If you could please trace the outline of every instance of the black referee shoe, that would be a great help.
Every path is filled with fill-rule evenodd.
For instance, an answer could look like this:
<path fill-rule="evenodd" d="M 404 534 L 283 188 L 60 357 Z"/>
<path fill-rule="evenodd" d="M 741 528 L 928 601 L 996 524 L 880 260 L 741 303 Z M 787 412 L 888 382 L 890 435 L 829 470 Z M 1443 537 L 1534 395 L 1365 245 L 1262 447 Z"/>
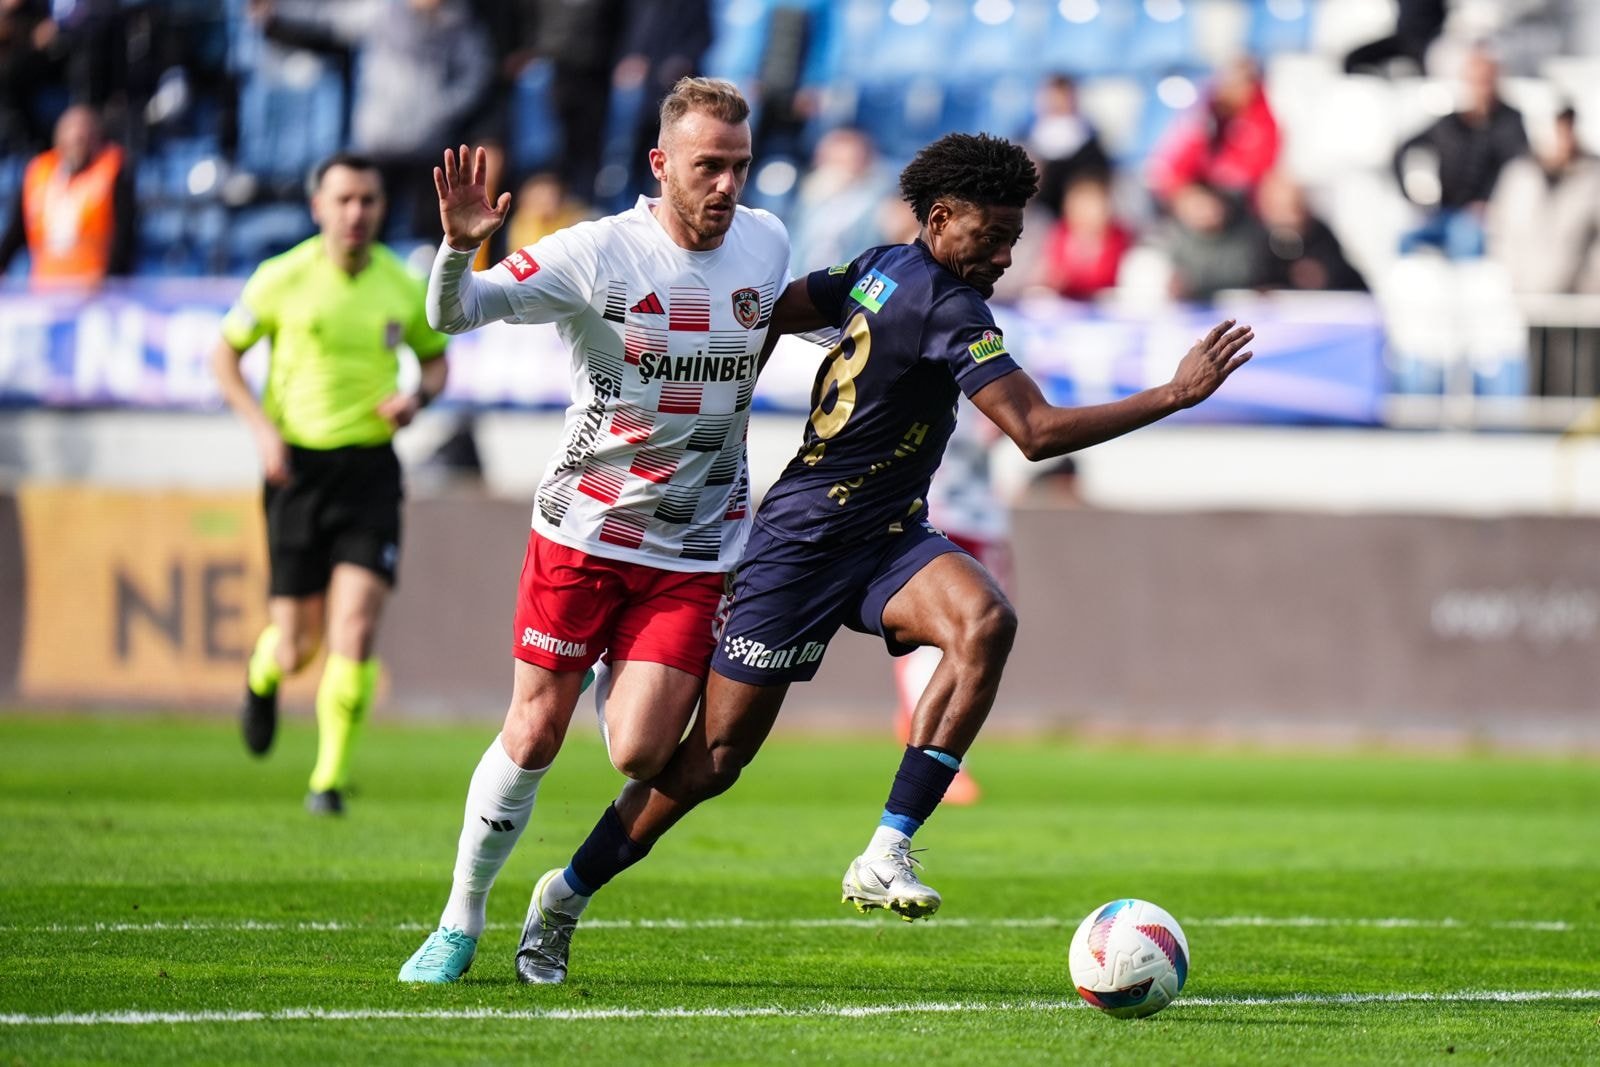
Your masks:
<path fill-rule="evenodd" d="M 344 814 L 344 806 L 341 792 L 337 790 L 330 789 L 325 791 L 308 793 L 305 800 L 305 807 L 310 814 L 320 816 L 339 816 Z"/>
<path fill-rule="evenodd" d="M 247 687 L 241 718 L 242 734 L 247 747 L 252 754 L 263 757 L 271 748 L 275 737 L 277 722 L 277 692 L 267 696 L 259 696 Z"/>

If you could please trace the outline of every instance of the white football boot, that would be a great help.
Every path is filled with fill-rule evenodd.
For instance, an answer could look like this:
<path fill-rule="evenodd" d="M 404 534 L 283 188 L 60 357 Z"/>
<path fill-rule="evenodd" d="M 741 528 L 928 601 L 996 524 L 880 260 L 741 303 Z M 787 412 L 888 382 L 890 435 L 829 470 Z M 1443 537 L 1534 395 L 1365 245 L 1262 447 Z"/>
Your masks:
<path fill-rule="evenodd" d="M 913 867 L 921 863 L 912 855 L 909 839 L 903 839 L 887 851 L 875 855 L 863 854 L 852 861 L 842 880 L 843 902 L 853 904 L 861 913 L 880 908 L 888 909 L 908 921 L 932 916 L 943 902 L 940 894 L 920 880 Z"/>

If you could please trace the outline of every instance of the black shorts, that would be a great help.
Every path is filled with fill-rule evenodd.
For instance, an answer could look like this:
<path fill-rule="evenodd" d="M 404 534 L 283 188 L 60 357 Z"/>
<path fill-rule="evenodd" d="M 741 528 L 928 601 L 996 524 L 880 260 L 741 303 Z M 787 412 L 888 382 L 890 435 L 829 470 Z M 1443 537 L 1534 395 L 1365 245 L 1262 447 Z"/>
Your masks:
<path fill-rule="evenodd" d="M 883 629 L 882 614 L 889 600 L 926 565 L 942 554 L 965 551 L 923 520 L 901 532 L 840 545 L 786 540 L 757 522 L 735 574 L 729 614 L 711 664 L 723 676 L 755 685 L 808 681 L 816 674 L 827 646 L 839 627 L 882 637 L 891 656 L 903 656 L 914 649 L 891 638 Z"/>
<path fill-rule="evenodd" d="M 316 450 L 289 446 L 290 481 L 284 486 L 266 485 L 263 493 L 271 574 L 270 591 L 272 596 L 301 597 L 325 591 L 335 563 L 351 563 L 376 573 L 392 587 L 396 581 L 401 528 L 400 510 L 403 497 L 400 467 L 392 446 L 387 445 Z"/>

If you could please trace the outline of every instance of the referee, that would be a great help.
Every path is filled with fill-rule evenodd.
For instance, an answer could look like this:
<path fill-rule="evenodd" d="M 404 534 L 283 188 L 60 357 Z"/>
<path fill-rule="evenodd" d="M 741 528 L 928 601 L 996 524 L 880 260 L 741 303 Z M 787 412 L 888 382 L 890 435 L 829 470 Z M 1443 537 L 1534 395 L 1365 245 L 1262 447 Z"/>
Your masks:
<path fill-rule="evenodd" d="M 258 267 L 225 318 L 212 365 L 225 400 L 249 427 L 261 460 L 271 575 L 267 625 L 255 644 L 248 667 L 242 734 L 251 753 L 265 755 L 275 738 L 279 681 L 310 663 L 325 637 L 329 651 L 315 701 L 320 743 L 305 805 L 315 815 L 341 814 L 353 739 L 371 705 L 380 667 L 373 653 L 377 625 L 387 594 L 395 583 L 400 539 L 401 473 L 390 439 L 444 388 L 446 339 L 425 322 L 424 283 L 410 274 L 395 254 L 376 242 L 386 203 L 379 173 L 372 160 L 341 153 L 320 164 L 310 178 L 310 209 L 320 233 Z M 259 402 L 241 375 L 240 357 L 263 337 L 270 340 L 270 365 Z M 417 393 L 399 393 L 397 349 L 403 341 L 420 358 L 421 378 Z"/>

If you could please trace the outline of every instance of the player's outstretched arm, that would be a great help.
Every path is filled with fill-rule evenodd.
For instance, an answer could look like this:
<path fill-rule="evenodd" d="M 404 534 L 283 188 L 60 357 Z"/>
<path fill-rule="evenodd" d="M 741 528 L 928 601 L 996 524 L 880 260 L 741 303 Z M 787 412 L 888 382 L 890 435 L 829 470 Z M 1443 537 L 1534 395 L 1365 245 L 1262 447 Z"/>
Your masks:
<path fill-rule="evenodd" d="M 494 204 L 489 203 L 487 192 L 487 152 L 483 146 L 471 150 L 463 143 L 456 151 L 445 150 L 442 167 L 433 168 L 442 226 L 446 242 L 457 251 L 473 252 L 503 224 L 509 211 L 512 194 L 503 191 Z"/>
<path fill-rule="evenodd" d="M 1251 358 L 1252 352 L 1242 349 L 1255 337 L 1251 328 L 1226 319 L 1198 340 L 1181 361 L 1171 381 L 1111 403 L 1069 408 L 1050 405 L 1033 379 L 1023 371 L 1009 373 L 985 386 L 972 398 L 975 405 L 1019 446 L 1029 460 L 1040 460 L 1079 450 L 1118 437 L 1204 400 L 1217 390 L 1225 379 Z"/>

